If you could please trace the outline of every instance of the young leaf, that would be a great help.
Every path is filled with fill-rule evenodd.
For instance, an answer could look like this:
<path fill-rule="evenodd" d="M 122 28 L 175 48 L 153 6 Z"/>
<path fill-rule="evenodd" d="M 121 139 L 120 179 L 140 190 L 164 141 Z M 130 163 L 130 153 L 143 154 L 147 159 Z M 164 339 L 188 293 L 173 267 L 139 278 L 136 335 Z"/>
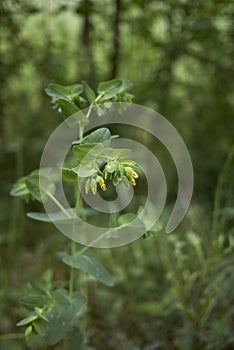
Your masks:
<path fill-rule="evenodd" d="M 107 100 L 113 98 L 114 96 L 116 100 L 116 94 L 120 94 L 125 92 L 132 88 L 132 84 L 130 81 L 126 81 L 118 79 L 114 79 L 109 81 L 100 83 L 98 87 L 98 93 L 102 94 L 103 96 L 103 100 Z"/>
<path fill-rule="evenodd" d="M 32 334 L 32 330 L 33 331 L 32 325 L 29 325 L 25 330 L 25 338 L 27 342 L 30 338 Z"/>
<path fill-rule="evenodd" d="M 105 148 L 105 154 L 107 158 L 125 158 L 129 157 L 129 156 L 131 152 L 131 150 L 127 149 L 115 149 L 111 148 L 107 147 L 109 148 Z"/>
<path fill-rule="evenodd" d="M 28 317 L 25 318 L 20 321 L 15 325 L 19 326 L 23 326 L 28 324 L 37 319 L 38 319 L 39 316 L 35 313 L 37 312 L 31 312 Z"/>
<path fill-rule="evenodd" d="M 58 106 L 62 109 L 61 110 L 65 117 L 68 117 L 78 112 L 79 110 L 77 106 L 71 101 L 70 101 L 63 99 L 58 99 L 57 102 Z"/>
<path fill-rule="evenodd" d="M 108 99 L 114 96 L 120 92 L 121 91 L 122 81 L 118 79 L 114 79 L 106 82 L 101 82 L 98 86 L 98 90 L 97 88 L 98 93 L 103 95 L 107 99 Z"/>
<path fill-rule="evenodd" d="M 87 98 L 90 104 L 94 102 L 95 98 L 96 98 L 95 93 L 85 81 L 82 81 L 82 83 L 84 86 L 84 91 Z"/>
<path fill-rule="evenodd" d="M 45 90 L 46 94 L 52 98 L 52 102 L 54 103 L 56 101 L 60 99 L 71 100 L 82 93 L 83 91 L 83 85 L 81 84 L 77 84 L 68 86 L 58 85 L 60 84 L 55 84 L 51 83 L 53 84 L 49 84 L 47 88 Z"/>

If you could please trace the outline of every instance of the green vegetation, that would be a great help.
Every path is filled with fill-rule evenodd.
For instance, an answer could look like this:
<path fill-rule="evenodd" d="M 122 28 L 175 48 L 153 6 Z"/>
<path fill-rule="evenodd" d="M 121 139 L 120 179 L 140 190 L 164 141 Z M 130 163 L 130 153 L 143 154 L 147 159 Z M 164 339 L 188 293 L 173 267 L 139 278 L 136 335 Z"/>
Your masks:
<path fill-rule="evenodd" d="M 230 350 L 234 347 L 233 327 L 234 199 L 233 90 L 233 5 L 231 0 L 185 1 L 90 0 L 56 1 L 3 0 L 0 5 L 1 25 L 1 139 L 0 249 L 1 281 L 0 349 L 25 350 L 65 349 L 132 350 Z M 57 174 L 46 168 L 42 174 L 44 195 L 38 189 L 38 168 L 42 150 L 50 134 L 61 121 L 74 113 L 78 114 L 80 136 L 73 146 L 73 161 L 67 159 L 63 167 L 64 186 L 75 209 L 69 215 L 77 214 L 93 221 L 91 214 L 74 193 L 79 163 L 88 151 L 99 146 L 99 155 L 105 163 L 105 169 L 95 165 L 95 174 L 88 164 L 84 167 L 86 192 L 100 193 L 103 198 L 108 197 L 110 186 L 124 180 L 126 187 L 134 185 L 135 195 L 140 199 L 144 192 L 145 182 L 127 150 L 114 151 L 109 144 L 108 149 L 101 146 L 103 141 L 108 143 L 116 134 L 140 141 L 158 157 L 166 174 L 168 188 L 167 205 L 154 232 L 149 232 L 142 238 L 126 246 L 109 249 L 88 249 L 73 243 L 52 226 L 40 203 L 53 195 L 54 185 L 48 185 L 47 177 L 56 179 Z M 111 126 L 106 125 L 83 136 L 89 115 L 84 115 L 79 111 L 84 108 L 88 114 L 95 104 L 100 118 L 105 114 L 104 102 L 132 102 L 131 90 L 135 94 L 134 102 L 150 107 L 164 115 L 177 129 L 185 141 L 193 161 L 195 180 L 194 196 L 188 213 L 176 231 L 167 236 L 164 231 L 177 191 L 177 177 L 173 162 L 164 147 L 150 136 L 131 127 Z M 133 217 L 125 214 L 111 219 L 121 225 Z M 55 214 L 55 220 L 63 220 L 65 214 L 60 211 Z M 98 154 L 91 152 L 92 165 Z M 53 112 L 48 96 L 51 97 Z"/>

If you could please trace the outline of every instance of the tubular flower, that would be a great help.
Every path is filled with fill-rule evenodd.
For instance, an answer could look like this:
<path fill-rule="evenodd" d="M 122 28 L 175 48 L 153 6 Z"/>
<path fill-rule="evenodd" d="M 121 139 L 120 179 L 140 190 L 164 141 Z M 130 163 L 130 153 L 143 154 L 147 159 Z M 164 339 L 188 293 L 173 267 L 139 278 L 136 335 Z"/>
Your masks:
<path fill-rule="evenodd" d="M 97 174 L 96 181 L 99 185 L 103 191 L 106 191 L 107 189 L 106 185 L 104 181 L 103 177 L 102 177 L 98 175 Z"/>
<path fill-rule="evenodd" d="M 94 178 L 92 178 L 91 183 L 91 190 L 94 195 L 96 194 L 97 190 L 97 184 Z"/>
<path fill-rule="evenodd" d="M 138 174 L 130 167 L 125 167 L 125 169 L 124 170 L 127 177 L 127 178 L 134 187 L 136 184 L 136 179 L 138 178 Z"/>

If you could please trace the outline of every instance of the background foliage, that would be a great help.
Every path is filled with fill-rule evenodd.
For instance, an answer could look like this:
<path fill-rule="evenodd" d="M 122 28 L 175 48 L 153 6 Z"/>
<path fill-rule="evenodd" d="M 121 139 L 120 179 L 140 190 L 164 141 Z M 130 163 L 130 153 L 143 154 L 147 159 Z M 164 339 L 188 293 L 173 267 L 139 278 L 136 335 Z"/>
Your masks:
<path fill-rule="evenodd" d="M 53 1 L 5 0 L 0 3 L 1 27 L 1 127 L 0 150 L 1 174 L 0 219 L 1 223 L 0 244 L 1 283 L 0 298 L 2 307 L 0 319 L 0 349 L 46 349 L 35 337 L 27 345 L 20 339 L 6 339 L 5 334 L 17 332 L 15 324 L 24 314 L 17 301 L 26 291 L 27 281 L 35 279 L 51 265 L 56 266 L 54 279 L 58 284 L 66 277 L 65 272 L 53 253 L 68 241 L 52 227 L 42 223 L 36 224 L 25 217 L 25 205 L 17 199 L 9 198 L 9 192 L 13 182 L 19 177 L 37 168 L 43 146 L 50 134 L 61 119 L 56 113 L 51 112 L 50 102 L 43 91 L 50 81 L 65 85 L 85 80 L 94 88 L 98 82 L 117 77 L 131 80 L 134 85 L 135 102 L 156 109 L 171 121 L 182 135 L 191 153 L 195 175 L 195 192 L 189 213 L 183 223 L 173 235 L 166 236 L 163 231 L 150 238 L 140 240 L 128 246 L 109 250 L 97 250 L 100 259 L 111 271 L 116 283 L 114 288 L 109 289 L 90 282 L 88 290 L 90 309 L 84 327 L 89 335 L 91 344 L 98 349 L 205 349 L 210 350 L 231 349 L 234 342 L 232 324 L 234 313 L 232 294 L 233 272 L 233 224 L 234 220 L 233 141 L 234 124 L 233 119 L 234 96 L 233 81 L 233 30 L 234 8 L 231 0 L 216 1 L 182 0 L 151 1 L 147 0 Z M 168 201 L 168 211 L 176 196 L 176 174 L 173 164 L 162 148 L 149 137 L 143 135 L 144 143 L 162 159 L 169 186 Z M 27 207 L 27 211 L 37 211 L 40 205 L 32 203 Z M 123 132 L 131 138 L 134 131 L 130 129 Z M 161 221 L 167 218 L 166 209 Z"/>

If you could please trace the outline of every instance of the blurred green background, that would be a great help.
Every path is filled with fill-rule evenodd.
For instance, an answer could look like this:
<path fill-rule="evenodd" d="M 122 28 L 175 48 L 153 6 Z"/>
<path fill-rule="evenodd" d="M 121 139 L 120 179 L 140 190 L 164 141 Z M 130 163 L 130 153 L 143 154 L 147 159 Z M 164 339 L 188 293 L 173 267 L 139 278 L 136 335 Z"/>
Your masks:
<path fill-rule="evenodd" d="M 204 349 L 211 350 L 232 349 L 234 345 L 233 328 L 234 311 L 232 289 L 234 281 L 233 271 L 234 221 L 234 174 L 233 147 L 234 123 L 233 115 L 234 107 L 233 28 L 234 8 L 232 0 L 154 0 L 101 0 L 97 1 L 61 0 L 3 0 L 0 5 L 1 25 L 1 85 L 0 154 L 1 172 L 0 221 L 1 225 L 0 238 L 0 276 L 1 280 L 0 349 L 47 349 L 36 337 L 26 344 L 23 339 L 7 339 L 2 335 L 20 332 L 15 325 L 24 313 L 17 300 L 26 293 L 28 281 L 39 276 L 43 271 L 51 266 L 55 269 L 55 282 L 66 278 L 66 272 L 53 253 L 68 241 L 50 225 L 32 222 L 24 216 L 27 211 L 40 209 L 39 204 L 31 203 L 26 205 L 18 199 L 10 198 L 9 192 L 13 183 L 21 176 L 37 168 L 45 142 L 56 126 L 61 122 L 61 118 L 51 107 L 49 98 L 45 95 L 44 90 L 48 83 L 72 84 L 85 79 L 94 89 L 99 82 L 115 78 L 130 79 L 133 83 L 134 102 L 154 109 L 162 114 L 177 128 L 187 145 L 193 162 L 195 179 L 194 195 L 189 212 L 183 222 L 172 235 L 167 235 L 161 230 L 152 237 L 141 239 L 130 245 L 110 250 L 97 250 L 97 254 L 115 278 L 116 286 L 110 289 L 97 285 L 90 286 L 90 308 L 87 318 L 87 331 L 92 345 L 101 350 L 157 350 L 189 350 Z M 162 224 L 176 196 L 176 173 L 172 162 L 164 162 L 164 170 L 169 182 L 168 205 L 162 218 Z M 152 148 L 152 139 L 146 139 L 146 144 Z"/>

